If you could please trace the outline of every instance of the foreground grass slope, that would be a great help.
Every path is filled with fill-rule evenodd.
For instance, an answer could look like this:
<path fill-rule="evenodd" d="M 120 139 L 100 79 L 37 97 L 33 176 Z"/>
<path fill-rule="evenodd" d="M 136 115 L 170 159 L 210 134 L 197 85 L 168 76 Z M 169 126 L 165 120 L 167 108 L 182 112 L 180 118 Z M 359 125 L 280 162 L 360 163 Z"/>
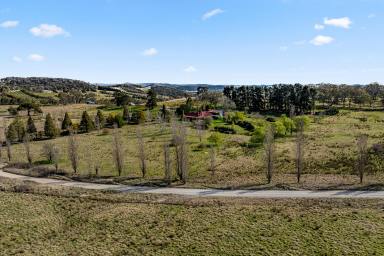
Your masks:
<path fill-rule="evenodd" d="M 344 200 L 335 201 L 317 200 L 234 200 L 175 199 L 158 196 L 149 200 L 143 195 L 119 195 L 107 194 L 103 195 L 67 194 L 63 193 L 56 195 L 15 193 L 11 192 L 0 192 L 0 255 L 22 254 L 27 255 L 249 255 L 384 255 L 384 201 Z"/>

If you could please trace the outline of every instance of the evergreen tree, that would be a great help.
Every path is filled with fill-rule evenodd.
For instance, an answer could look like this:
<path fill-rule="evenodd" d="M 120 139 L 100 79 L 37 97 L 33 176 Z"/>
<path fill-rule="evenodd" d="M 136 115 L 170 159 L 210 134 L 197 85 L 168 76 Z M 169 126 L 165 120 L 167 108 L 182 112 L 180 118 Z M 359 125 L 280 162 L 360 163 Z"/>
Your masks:
<path fill-rule="evenodd" d="M 71 128 L 72 126 L 72 122 L 69 116 L 68 112 L 66 112 L 64 118 L 64 120 L 63 120 L 61 129 L 63 130 L 67 130 Z"/>
<path fill-rule="evenodd" d="M 44 134 L 49 138 L 53 138 L 57 136 L 58 130 L 51 115 L 52 114 L 47 114 L 44 126 Z"/>
<path fill-rule="evenodd" d="M 167 116 L 167 110 L 165 105 L 163 104 L 161 111 L 161 117 L 163 121 L 165 121 Z"/>
<path fill-rule="evenodd" d="M 26 130 L 28 134 L 32 135 L 36 134 L 37 130 L 34 122 L 31 116 L 29 116 L 27 123 L 27 125 Z"/>
<path fill-rule="evenodd" d="M 7 131 L 6 132 L 6 136 L 8 141 L 12 142 L 16 142 L 18 141 L 18 137 L 17 130 L 14 124 L 12 122 L 8 127 Z"/>
<path fill-rule="evenodd" d="M 157 96 L 153 89 L 150 89 L 147 94 L 147 101 L 146 106 L 148 109 L 152 109 L 157 106 Z"/>
<path fill-rule="evenodd" d="M 94 123 L 91 119 L 87 112 L 88 111 L 84 111 L 82 115 L 82 117 L 79 128 L 80 130 L 80 132 L 82 132 L 86 133 L 91 131 L 95 129 Z"/>

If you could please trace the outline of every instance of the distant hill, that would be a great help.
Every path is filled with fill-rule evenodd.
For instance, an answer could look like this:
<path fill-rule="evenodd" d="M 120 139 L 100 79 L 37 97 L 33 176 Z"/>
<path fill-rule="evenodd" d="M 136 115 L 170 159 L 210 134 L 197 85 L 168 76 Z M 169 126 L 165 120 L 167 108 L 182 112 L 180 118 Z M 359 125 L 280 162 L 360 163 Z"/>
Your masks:
<path fill-rule="evenodd" d="M 0 86 L 3 87 L 5 86 L 12 90 L 18 90 L 25 89 L 30 91 L 34 91 L 36 92 L 45 90 L 58 91 L 66 91 L 70 90 L 75 89 L 83 91 L 96 91 L 96 86 L 92 84 L 83 81 L 61 78 L 32 77 L 20 78 L 22 77 L 8 77 L 0 79 Z"/>
<path fill-rule="evenodd" d="M 220 85 L 200 84 L 178 84 L 160 83 L 141 83 L 139 84 L 145 87 L 154 87 L 152 86 L 166 87 L 178 89 L 183 91 L 192 92 L 196 92 L 198 87 L 202 87 L 200 86 L 207 87 L 211 91 L 223 91 L 225 85 Z"/>

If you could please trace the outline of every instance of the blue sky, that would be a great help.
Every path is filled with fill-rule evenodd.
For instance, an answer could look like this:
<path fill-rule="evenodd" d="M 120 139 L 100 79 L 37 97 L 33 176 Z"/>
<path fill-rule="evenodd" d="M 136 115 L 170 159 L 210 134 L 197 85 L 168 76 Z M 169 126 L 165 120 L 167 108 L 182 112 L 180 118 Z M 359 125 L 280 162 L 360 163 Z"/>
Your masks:
<path fill-rule="evenodd" d="M 40 76 L 73 78 L 93 82 L 146 82 L 244 84 L 292 83 L 296 82 L 307 83 L 330 82 L 337 83 L 367 83 L 375 81 L 384 83 L 384 0 L 33 0 L 0 0 L 0 77 L 11 76 Z"/>

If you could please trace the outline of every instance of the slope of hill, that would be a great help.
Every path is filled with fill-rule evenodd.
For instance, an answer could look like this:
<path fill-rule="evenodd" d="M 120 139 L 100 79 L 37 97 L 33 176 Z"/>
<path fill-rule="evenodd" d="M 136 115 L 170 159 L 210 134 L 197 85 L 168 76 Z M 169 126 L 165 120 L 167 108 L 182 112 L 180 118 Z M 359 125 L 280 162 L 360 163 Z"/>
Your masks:
<path fill-rule="evenodd" d="M 57 91 L 67 91 L 73 89 L 84 91 L 96 91 L 96 86 L 86 82 L 78 80 L 59 78 L 34 77 L 28 77 L 24 78 L 18 77 L 8 77 L 0 79 L 0 87 L 7 87 L 11 90 L 18 90 L 25 89 L 30 91 L 39 92 L 44 90 Z"/>

